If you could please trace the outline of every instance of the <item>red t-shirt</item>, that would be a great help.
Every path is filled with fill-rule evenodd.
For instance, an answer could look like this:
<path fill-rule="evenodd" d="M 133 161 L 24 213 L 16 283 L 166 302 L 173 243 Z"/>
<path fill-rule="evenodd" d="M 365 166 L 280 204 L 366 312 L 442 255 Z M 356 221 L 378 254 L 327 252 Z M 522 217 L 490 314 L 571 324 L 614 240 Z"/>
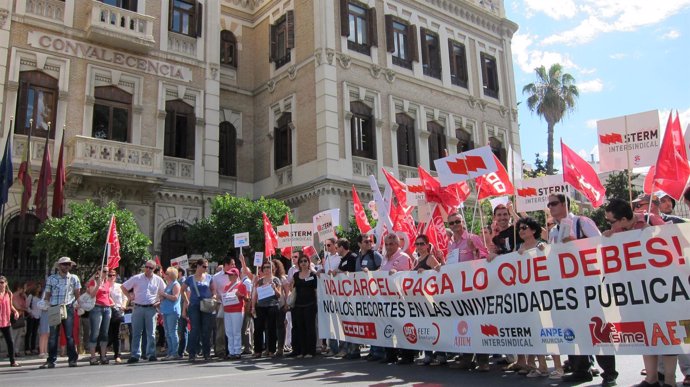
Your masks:
<path fill-rule="evenodd" d="M 110 281 L 104 281 L 99 288 L 96 294 L 96 305 L 105 306 L 111 306 L 112 304 L 109 297 L 110 291 L 112 284 Z M 90 288 L 95 286 L 95 281 L 91 280 L 87 287 Z"/>
<path fill-rule="evenodd" d="M 223 291 L 222 300 L 224 312 L 229 313 L 238 313 L 243 311 L 246 295 L 247 297 L 247 291 L 246 287 L 242 282 L 238 281 L 233 284 L 228 284 Z"/>

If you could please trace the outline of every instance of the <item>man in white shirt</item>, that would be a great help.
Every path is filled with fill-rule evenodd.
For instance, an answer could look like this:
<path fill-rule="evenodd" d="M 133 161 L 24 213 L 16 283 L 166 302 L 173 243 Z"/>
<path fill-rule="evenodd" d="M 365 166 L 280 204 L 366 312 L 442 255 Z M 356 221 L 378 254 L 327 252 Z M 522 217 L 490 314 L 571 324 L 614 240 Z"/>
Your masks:
<path fill-rule="evenodd" d="M 219 307 L 216 313 L 215 326 L 214 349 L 215 356 L 219 358 L 227 358 L 227 339 L 225 334 L 224 315 L 223 307 Z M 216 294 L 219 300 L 222 300 L 224 290 L 229 281 L 228 275 L 224 273 L 237 266 L 232 256 L 225 256 L 222 260 L 222 266 L 214 276 L 212 280 L 215 285 Z"/>
<path fill-rule="evenodd" d="M 320 269 L 319 274 L 324 273 L 330 276 L 333 275 L 337 275 L 341 259 L 341 258 L 337 251 L 336 238 L 331 237 L 331 238 L 326 239 L 325 244 L 326 253 L 321 270 Z M 335 339 L 328 339 L 328 345 L 329 349 L 325 356 L 334 356 L 339 353 L 339 342 Z"/>
<path fill-rule="evenodd" d="M 155 333 L 156 308 L 160 301 L 158 293 L 165 290 L 166 286 L 161 277 L 152 274 L 157 265 L 154 260 L 150 260 L 145 263 L 144 268 L 145 271 L 130 278 L 121 286 L 123 292 L 132 304 L 133 308 L 132 317 L 132 342 L 131 355 L 128 361 L 129 364 L 138 362 L 142 352 L 141 345 L 141 340 L 145 329 L 147 336 L 147 342 L 146 355 L 149 361 L 157 361 Z M 135 294 L 130 296 L 130 290 Z"/>

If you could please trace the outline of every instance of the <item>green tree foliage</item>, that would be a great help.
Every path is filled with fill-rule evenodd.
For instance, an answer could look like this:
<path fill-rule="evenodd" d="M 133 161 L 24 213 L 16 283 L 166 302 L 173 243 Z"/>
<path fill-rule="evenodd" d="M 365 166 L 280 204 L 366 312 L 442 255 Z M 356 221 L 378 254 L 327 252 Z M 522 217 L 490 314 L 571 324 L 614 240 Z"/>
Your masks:
<path fill-rule="evenodd" d="M 530 171 L 523 171 L 523 178 L 532 178 L 541 177 L 547 175 L 547 171 L 544 159 L 543 161 L 540 157 L 538 153 L 535 156 L 535 161 L 534 168 Z M 553 169 L 553 174 L 557 174 L 559 169 Z"/>
<path fill-rule="evenodd" d="M 339 225 L 336 229 L 336 234 L 338 238 L 346 238 L 350 243 L 350 247 L 353 252 L 358 250 L 357 238 L 360 234 L 360 232 L 356 222 L 355 216 L 353 215 L 348 218 L 348 225 L 347 229 Z M 365 213 L 370 224 L 372 228 L 376 228 L 377 220 L 373 219 L 371 215 L 371 211 L 367 208 L 364 208 Z"/>
<path fill-rule="evenodd" d="M 187 239 L 193 251 L 200 252 L 209 252 L 214 260 L 218 260 L 227 255 L 234 247 L 234 233 L 250 232 L 250 248 L 243 248 L 243 253 L 247 258 L 255 251 L 264 251 L 264 236 L 262 212 L 266 213 L 273 226 L 282 225 L 286 213 L 290 213 L 290 209 L 284 202 L 274 199 L 269 199 L 262 197 L 254 202 L 248 198 L 236 197 L 229 194 L 216 196 L 211 204 L 211 214 L 207 218 L 198 220 L 188 230 Z M 294 218 L 290 214 L 290 223 L 294 222 Z"/>
<path fill-rule="evenodd" d="M 60 256 L 68 256 L 78 263 L 77 272 L 83 279 L 89 276 L 100 266 L 103 257 L 108 229 L 111 215 L 115 214 L 120 247 L 120 266 L 129 272 L 135 272 L 147 260 L 151 258 L 148 249 L 152 241 L 141 232 L 131 212 L 125 209 L 118 209 L 115 203 L 111 202 L 106 206 L 99 206 L 90 201 L 80 203 L 70 203 L 70 212 L 61 218 L 49 218 L 41 227 L 34 241 L 33 249 L 36 254 L 47 252 L 49 263 L 55 262 Z"/>
<path fill-rule="evenodd" d="M 530 111 L 545 119 L 547 123 L 547 147 L 546 174 L 553 175 L 554 153 L 553 141 L 554 139 L 554 126 L 562 120 L 565 114 L 574 110 L 579 93 L 573 76 L 564 72 L 561 65 L 557 63 L 552 65 L 547 71 L 543 65 L 535 69 L 536 77 L 536 82 L 523 86 L 523 94 L 528 94 L 527 106 Z"/>

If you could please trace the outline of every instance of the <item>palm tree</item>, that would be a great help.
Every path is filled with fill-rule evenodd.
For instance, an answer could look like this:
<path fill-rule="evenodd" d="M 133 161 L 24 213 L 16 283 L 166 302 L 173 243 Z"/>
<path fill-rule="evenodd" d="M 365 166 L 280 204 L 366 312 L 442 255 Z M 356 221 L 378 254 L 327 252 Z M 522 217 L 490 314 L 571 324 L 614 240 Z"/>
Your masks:
<path fill-rule="evenodd" d="M 553 154 L 554 150 L 553 146 L 554 126 L 563 119 L 565 113 L 574 111 L 575 107 L 576 99 L 579 95 L 575 80 L 570 74 L 564 73 L 561 65 L 557 63 L 552 65 L 547 72 L 544 66 L 536 67 L 537 82 L 529 84 L 523 87 L 523 94 L 529 94 L 527 101 L 527 106 L 531 112 L 535 112 L 547 121 L 548 144 L 546 166 L 546 174 L 553 174 L 553 165 L 554 161 Z"/>

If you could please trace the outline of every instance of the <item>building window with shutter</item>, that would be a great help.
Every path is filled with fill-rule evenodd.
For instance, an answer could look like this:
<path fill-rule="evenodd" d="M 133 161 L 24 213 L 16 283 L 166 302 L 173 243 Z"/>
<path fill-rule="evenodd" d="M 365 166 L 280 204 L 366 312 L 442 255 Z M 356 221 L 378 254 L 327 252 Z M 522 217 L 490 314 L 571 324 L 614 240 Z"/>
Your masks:
<path fill-rule="evenodd" d="M 421 29 L 422 55 L 423 73 L 428 76 L 435 77 L 433 78 L 441 79 L 441 71 L 442 71 L 440 50 L 438 34 L 423 28 Z"/>
<path fill-rule="evenodd" d="M 219 129 L 219 174 L 222 176 L 227 176 L 236 177 L 236 155 L 237 153 L 236 148 L 237 136 L 235 127 L 230 122 L 225 121 L 220 124 Z"/>
<path fill-rule="evenodd" d="M 114 86 L 95 87 L 95 101 L 93 110 L 92 129 L 92 137 L 97 138 L 123 142 L 129 142 L 129 132 L 131 115 L 132 95 Z"/>
<path fill-rule="evenodd" d="M 202 26 L 201 22 L 202 8 L 201 4 L 194 0 L 171 0 L 170 5 L 169 26 L 169 30 L 173 32 L 194 37 L 198 37 L 201 36 Z"/>
<path fill-rule="evenodd" d="M 348 0 L 340 0 L 341 22 L 341 35 L 347 36 L 348 49 L 368 55 L 370 55 L 370 46 L 377 46 L 376 19 L 375 7 L 369 8 L 365 5 L 356 1 Z"/>
<path fill-rule="evenodd" d="M 135 12 L 139 11 L 137 5 L 138 1 L 136 0 L 99 0 L 100 2 L 113 6 L 131 11 Z"/>
<path fill-rule="evenodd" d="M 466 50 L 464 44 L 451 40 L 448 41 L 450 63 L 451 83 L 464 88 L 468 88 L 468 74 Z"/>
<path fill-rule="evenodd" d="M 395 65 L 410 69 L 412 69 L 412 62 L 418 60 L 417 47 L 417 33 L 416 26 L 409 24 L 401 19 L 390 15 L 386 15 L 386 29 L 387 49 L 392 55 L 392 61 Z"/>
<path fill-rule="evenodd" d="M 428 143 L 429 147 L 429 152 L 430 168 L 435 171 L 435 165 L 433 161 L 442 158 L 447 148 L 446 145 L 446 138 L 444 132 L 444 128 L 439 124 L 433 121 L 429 121 L 427 124 L 427 129 L 430 133 Z"/>
<path fill-rule="evenodd" d="M 164 142 L 164 155 L 179 158 L 194 159 L 195 139 L 195 129 L 196 119 L 193 107 L 181 100 L 166 101 L 166 112 Z"/>
<path fill-rule="evenodd" d="M 276 23 L 270 26 L 270 53 L 269 60 L 275 64 L 276 69 L 291 61 L 291 49 L 294 48 L 294 11 L 289 10 L 284 15 L 276 21 Z"/>
<path fill-rule="evenodd" d="M 503 144 L 500 140 L 495 137 L 489 137 L 489 144 L 492 152 L 500 161 L 504 166 L 507 166 L 507 156 L 506 151 L 503 146 Z"/>
<path fill-rule="evenodd" d="M 352 155 L 372 159 L 376 159 L 374 128 L 374 121 L 372 113 L 372 109 L 362 102 L 355 101 L 351 103 L 351 110 L 352 114 L 351 123 L 352 149 Z"/>
<path fill-rule="evenodd" d="M 221 65 L 237 68 L 237 42 L 235 36 L 232 32 L 227 30 L 221 31 L 220 48 L 220 61 Z"/>
<path fill-rule="evenodd" d="M 480 57 L 482 69 L 482 73 L 483 89 L 484 95 L 495 98 L 498 98 L 499 87 L 497 66 L 495 58 L 485 53 L 481 53 Z"/>
<path fill-rule="evenodd" d="M 398 126 L 397 131 L 397 140 L 398 164 L 413 167 L 417 167 L 416 144 L 416 140 L 414 126 L 415 120 L 405 113 L 398 113 L 396 116 L 396 122 Z"/>
<path fill-rule="evenodd" d="M 463 129 L 459 128 L 455 131 L 456 138 L 458 141 L 456 149 L 456 153 L 461 153 L 469 150 L 474 149 L 474 144 L 472 140 L 472 134 Z"/>
<path fill-rule="evenodd" d="M 33 123 L 32 136 L 45 137 L 48 133 L 49 124 L 51 124 L 50 138 L 54 138 L 58 95 L 58 80 L 40 71 L 22 71 L 19 76 L 19 89 L 16 114 L 17 118 L 15 126 L 15 133 L 28 135 L 32 121 Z"/>
<path fill-rule="evenodd" d="M 275 134 L 274 151 L 274 164 L 275 170 L 277 170 L 292 164 L 292 148 L 291 125 L 292 122 L 291 117 L 291 113 L 283 113 L 277 121 L 277 126 L 274 130 Z"/>

